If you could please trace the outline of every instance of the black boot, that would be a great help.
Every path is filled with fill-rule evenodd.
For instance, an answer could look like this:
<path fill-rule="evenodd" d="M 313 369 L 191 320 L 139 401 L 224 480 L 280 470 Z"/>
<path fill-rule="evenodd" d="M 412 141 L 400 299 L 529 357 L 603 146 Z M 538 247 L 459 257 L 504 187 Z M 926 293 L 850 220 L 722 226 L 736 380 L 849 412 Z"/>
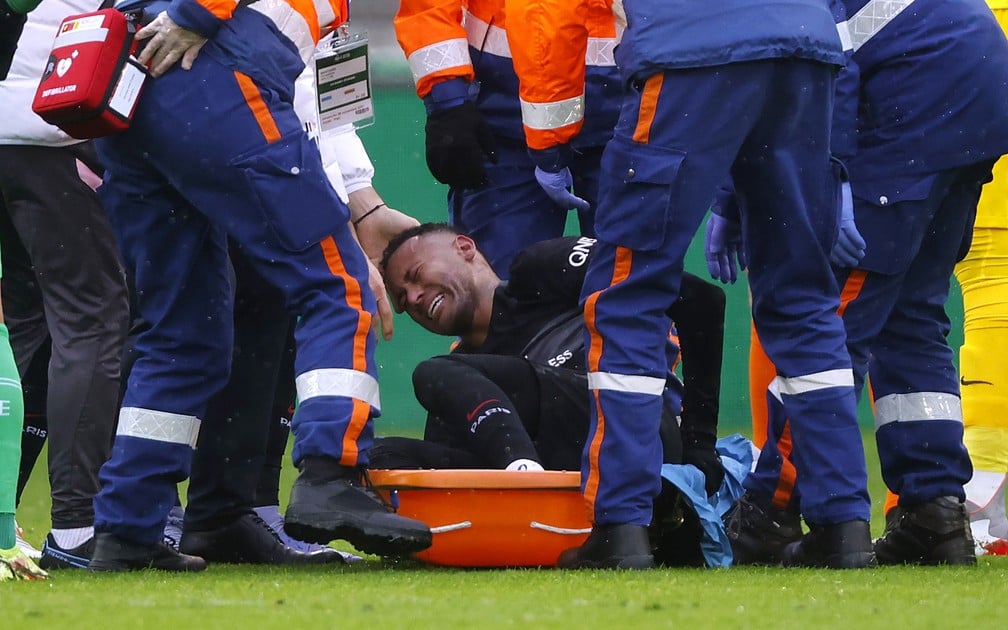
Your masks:
<path fill-rule="evenodd" d="M 95 548 L 88 569 L 99 572 L 117 572 L 147 569 L 157 569 L 176 572 L 192 572 L 204 570 L 207 565 L 203 558 L 179 553 L 160 541 L 151 545 L 144 545 L 131 542 L 106 532 L 95 533 Z"/>
<path fill-rule="evenodd" d="M 969 518 L 964 505 L 956 496 L 946 496 L 912 506 L 899 507 L 898 517 L 882 537 L 875 542 L 875 553 L 880 564 L 967 565 L 976 565 L 974 542 L 970 527 Z"/>
<path fill-rule="evenodd" d="M 797 566 L 842 569 L 868 568 L 875 565 L 869 522 L 861 520 L 854 520 L 830 525 L 818 525 L 810 524 L 810 532 L 800 540 L 790 544 L 783 549 L 782 558 L 783 566 Z"/>
<path fill-rule="evenodd" d="M 290 503 L 285 516 L 284 531 L 295 539 L 324 544 L 335 539 L 345 539 L 362 552 L 385 556 L 399 556 L 423 550 L 432 545 L 432 533 L 425 523 L 397 515 L 368 484 L 365 475 L 354 467 L 341 466 L 332 459 L 311 457 L 302 462 L 302 472 L 292 487 Z"/>
<path fill-rule="evenodd" d="M 655 564 L 650 545 L 647 527 L 627 524 L 596 525 L 583 545 L 563 550 L 556 563 L 559 568 L 573 569 L 588 568 L 621 569 L 635 569 L 639 570 L 654 568 Z"/>
<path fill-rule="evenodd" d="M 211 562 L 246 564 L 263 564 L 278 565 L 344 563 L 343 557 L 334 548 L 308 553 L 295 550 L 284 544 L 276 533 L 256 514 L 247 512 L 228 524 L 215 530 L 200 531 L 184 530 L 180 545 L 180 552 L 202 557 Z"/>
<path fill-rule="evenodd" d="M 723 520 L 732 548 L 734 565 L 745 565 L 762 564 L 775 565 L 781 562 L 783 549 L 789 544 L 801 540 L 803 533 L 800 516 L 796 512 L 774 508 L 768 501 L 762 501 L 748 493 L 740 496 L 724 515 Z"/>

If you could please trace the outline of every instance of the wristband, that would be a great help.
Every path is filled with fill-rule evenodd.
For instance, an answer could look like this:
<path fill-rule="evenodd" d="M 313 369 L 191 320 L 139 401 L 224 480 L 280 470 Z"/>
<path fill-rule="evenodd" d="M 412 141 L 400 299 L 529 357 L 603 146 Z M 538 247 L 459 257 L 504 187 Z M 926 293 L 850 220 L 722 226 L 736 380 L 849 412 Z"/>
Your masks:
<path fill-rule="evenodd" d="M 382 207 L 387 206 L 383 201 L 366 212 L 356 219 L 352 220 L 352 224 L 354 228 L 357 228 L 360 223 L 366 218 Z"/>

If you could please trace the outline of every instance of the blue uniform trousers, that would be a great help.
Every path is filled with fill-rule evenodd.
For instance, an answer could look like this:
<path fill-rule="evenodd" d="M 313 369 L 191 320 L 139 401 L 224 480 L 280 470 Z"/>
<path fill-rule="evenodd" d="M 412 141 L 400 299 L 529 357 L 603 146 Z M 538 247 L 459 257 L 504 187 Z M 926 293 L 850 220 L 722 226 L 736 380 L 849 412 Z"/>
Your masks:
<path fill-rule="evenodd" d="M 493 268 L 502 279 L 508 279 L 509 268 L 517 253 L 532 243 L 563 236 L 569 209 L 558 207 L 545 193 L 534 178 L 535 165 L 529 156 L 525 142 L 497 137 L 498 162 L 485 164 L 489 184 L 478 189 L 450 190 L 449 197 L 451 223 L 459 227 L 475 239 Z M 593 224 L 598 191 L 599 163 L 602 150 L 601 146 L 578 149 L 570 168 L 574 182 L 571 190 L 591 204 L 591 209 L 578 212 L 580 234 L 590 237 L 594 235 Z"/>
<path fill-rule="evenodd" d="M 901 505 L 911 505 L 943 496 L 964 497 L 963 486 L 972 476 L 972 467 L 963 442 L 963 424 L 956 369 L 947 337 L 951 326 L 945 309 L 953 267 L 965 255 L 971 241 L 973 221 L 982 184 L 990 179 L 991 161 L 921 177 L 915 191 L 898 202 L 880 205 L 855 196 L 855 219 L 867 243 L 867 254 L 859 269 L 835 269 L 838 281 L 844 285 L 843 316 L 858 392 L 868 376 L 874 403 L 876 436 L 884 482 L 899 497 Z M 783 459 L 775 446 L 783 428 L 783 416 L 772 414 L 768 428 L 771 434 L 758 461 L 757 471 L 746 482 L 746 488 L 763 496 L 773 496 Z"/>
<path fill-rule="evenodd" d="M 305 135 L 287 94 L 268 87 L 218 60 L 228 56 L 210 41 L 189 72 L 177 68 L 147 84 L 129 132 L 101 140 L 99 148 L 108 171 L 101 193 L 129 269 L 135 277 L 137 309 L 151 327 L 136 340 L 138 359 L 129 378 L 112 458 L 101 470 L 103 489 L 95 500 L 96 528 L 145 544 L 159 540 L 165 517 L 175 498 L 175 483 L 188 476 L 193 443 L 208 400 L 227 381 L 233 341 L 232 288 L 229 275 L 226 234 L 231 234 L 260 274 L 283 291 L 290 311 L 298 316 L 296 374 L 301 404 L 292 421 L 295 464 L 306 456 L 329 456 L 346 465 L 364 464 L 372 438 L 372 416 L 379 408 L 371 318 L 376 304 L 367 284 L 367 264 L 348 227 L 349 212 L 326 180 L 318 151 Z M 269 41 L 263 40 L 263 55 L 269 55 Z"/>
<path fill-rule="evenodd" d="M 761 338 L 778 369 L 783 404 L 790 418 L 807 519 L 824 524 L 870 518 L 863 448 L 857 424 L 852 373 L 837 308 L 840 293 L 824 252 L 836 236 L 837 218 L 828 149 L 834 70 L 830 65 L 800 60 L 766 60 L 660 73 L 630 87 L 614 137 L 605 150 L 596 230 L 599 240 L 583 288 L 593 415 L 582 467 L 582 483 L 597 524 L 649 524 L 652 500 L 659 490 L 660 456 L 657 435 L 665 368 L 663 346 L 669 323 L 664 311 L 676 300 L 685 253 L 718 187 L 730 173 L 737 189 L 750 266 L 754 319 Z"/>

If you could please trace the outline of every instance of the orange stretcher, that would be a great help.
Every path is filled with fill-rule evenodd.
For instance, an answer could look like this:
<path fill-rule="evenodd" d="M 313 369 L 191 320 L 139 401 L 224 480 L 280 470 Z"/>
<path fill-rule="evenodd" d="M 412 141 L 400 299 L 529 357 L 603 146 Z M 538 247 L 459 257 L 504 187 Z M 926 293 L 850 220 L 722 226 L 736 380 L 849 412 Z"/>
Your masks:
<path fill-rule="evenodd" d="M 463 567 L 553 567 L 561 551 L 582 544 L 590 531 L 591 526 L 580 488 L 580 473 L 573 471 L 516 472 L 497 470 L 370 470 L 369 475 L 373 486 L 394 505 L 398 502 L 398 514 L 426 522 L 434 533 L 432 546 L 414 556 L 421 561 L 436 565 Z"/>

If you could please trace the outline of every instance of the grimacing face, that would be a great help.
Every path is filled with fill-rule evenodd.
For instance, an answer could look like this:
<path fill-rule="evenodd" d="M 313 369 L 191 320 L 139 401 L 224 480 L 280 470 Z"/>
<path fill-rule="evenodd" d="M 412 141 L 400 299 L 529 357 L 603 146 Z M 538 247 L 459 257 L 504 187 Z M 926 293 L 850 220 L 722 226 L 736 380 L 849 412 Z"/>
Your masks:
<path fill-rule="evenodd" d="M 387 261 L 385 282 L 396 312 L 405 312 L 415 321 L 429 331 L 447 336 L 464 336 L 471 328 L 476 307 L 477 293 L 471 267 L 472 258 L 476 253 L 475 244 L 468 237 L 446 232 L 433 232 L 416 236 L 403 243 Z"/>

